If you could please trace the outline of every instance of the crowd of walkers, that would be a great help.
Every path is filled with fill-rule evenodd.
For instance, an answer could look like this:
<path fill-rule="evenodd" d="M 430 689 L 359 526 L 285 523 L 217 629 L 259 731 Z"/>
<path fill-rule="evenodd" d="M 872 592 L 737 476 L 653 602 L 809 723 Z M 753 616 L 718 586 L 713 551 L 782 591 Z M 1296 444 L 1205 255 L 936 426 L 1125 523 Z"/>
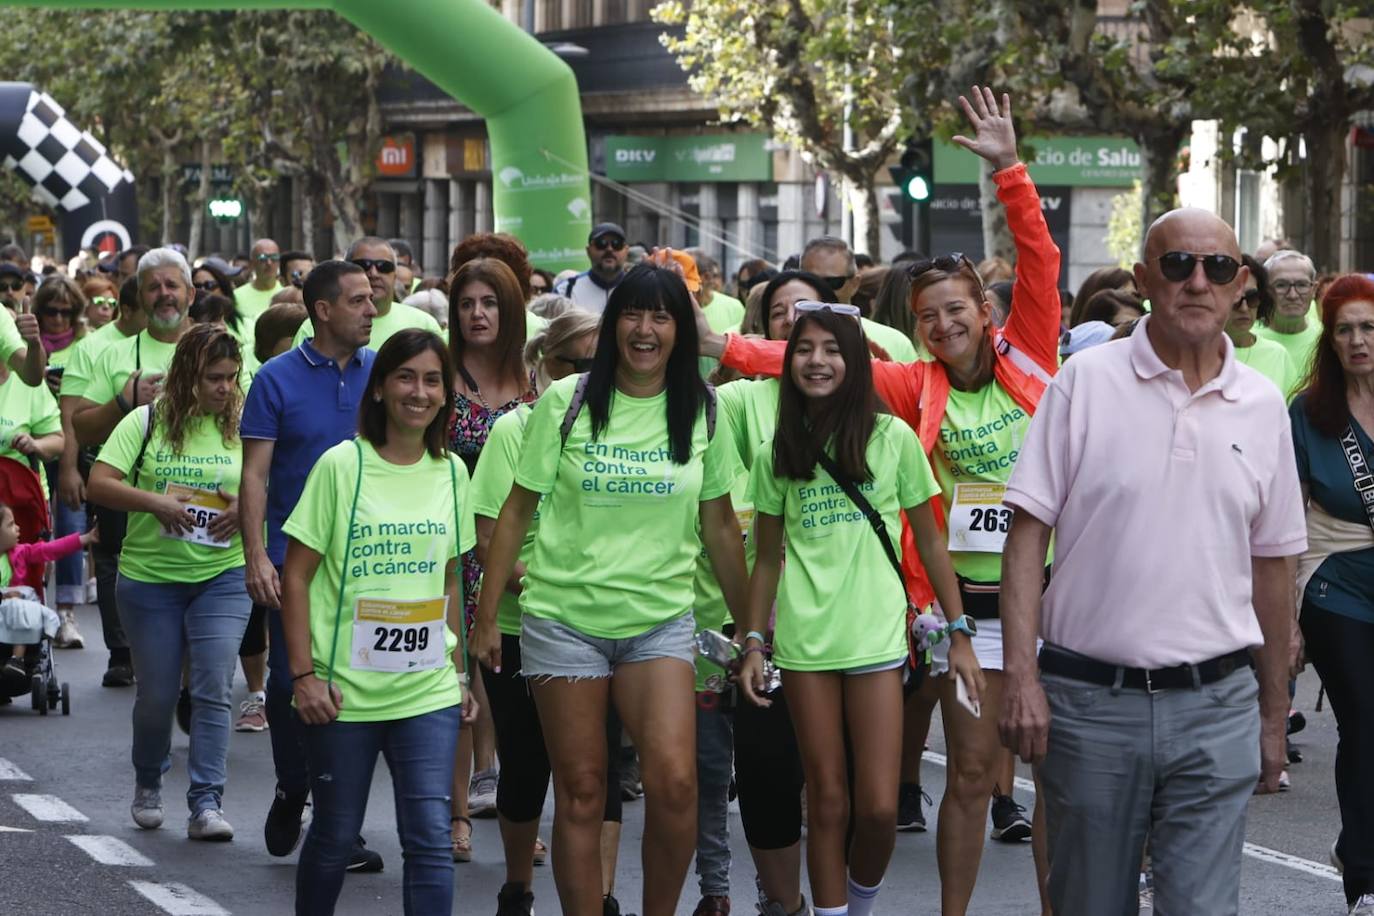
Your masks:
<path fill-rule="evenodd" d="M 1171 210 L 1150 227 L 1134 270 L 1101 269 L 1069 295 L 1035 187 L 1018 155 L 1009 98 L 980 87 L 959 100 L 971 130 L 954 141 L 987 163 L 1015 242 L 1015 262 L 907 253 L 890 265 L 866 265 L 838 238 L 813 239 L 791 264 L 745 261 L 731 279 L 706 252 L 632 246 L 620 225 L 599 222 L 588 236 L 589 270 L 557 278 L 535 267 L 516 238 L 479 233 L 456 247 L 441 280 L 427 280 L 404 242 L 365 236 L 328 261 L 259 240 L 241 267 L 214 256 L 192 265 L 176 246 L 128 250 L 78 281 L 56 272 L 27 289 L 23 269 L 0 269 L 0 457 L 39 480 L 54 510 L 54 543 L 34 544 L 19 506 L 0 507 L 0 683 L 5 703 L 29 686 L 37 643 L 82 648 L 73 607 L 86 601 L 87 547 L 108 659 L 105 687 L 132 687 L 133 822 L 159 829 L 175 724 L 189 734 L 187 836 L 205 842 L 235 837 L 225 801 L 230 733 L 268 731 L 277 784 L 262 834 L 271 855 L 298 854 L 296 913 L 333 913 L 347 873 L 383 868 L 360 834 L 379 754 L 392 773 L 407 913 L 488 912 L 454 869 L 473 858 L 472 816 L 497 817 L 505 869 L 497 916 L 533 914 L 533 868 L 551 859 L 561 913 L 613 916 L 623 797 L 644 794 L 643 916 L 675 914 L 695 859 L 701 916 L 915 912 L 906 900 L 879 906 L 898 831 L 926 830 L 920 759 L 935 706 L 943 717 L 949 771 L 936 825 L 940 912 L 967 913 L 986 839 L 1032 843 L 1042 914 L 1133 914 L 1145 881 L 1159 913 L 1237 913 L 1246 799 L 1288 787 L 1291 683 L 1307 660 L 1316 667 L 1340 728 L 1335 780 L 1342 821 L 1331 851 L 1351 914 L 1374 914 L 1374 488 L 1374 277 L 1318 277 L 1311 261 L 1281 241 L 1244 256 L 1227 224 L 1202 210 Z M 757 886 L 732 889 L 728 808 L 735 792 Z M 1037 803 L 1032 817 L 1013 795 L 1016 757 L 1033 766 Z M 56 559 L 52 610 L 28 572 Z M 233 681 L 241 665 L 249 693 L 234 714 Z M 553 832 L 539 835 L 550 784 Z"/>

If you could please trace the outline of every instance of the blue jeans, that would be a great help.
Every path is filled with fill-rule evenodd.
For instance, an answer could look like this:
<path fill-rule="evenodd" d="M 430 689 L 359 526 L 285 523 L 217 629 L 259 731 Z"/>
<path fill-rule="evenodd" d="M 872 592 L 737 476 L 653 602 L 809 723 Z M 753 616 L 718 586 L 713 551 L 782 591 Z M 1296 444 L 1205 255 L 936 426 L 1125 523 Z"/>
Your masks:
<path fill-rule="evenodd" d="M 57 585 L 56 604 L 61 605 L 85 604 L 84 549 L 66 557 L 56 562 Z M 46 465 L 49 487 L 52 494 L 54 540 L 73 533 L 84 533 L 87 523 L 85 503 L 75 509 L 71 508 L 57 496 L 58 486 L 57 462 L 53 460 Z"/>
<path fill-rule="evenodd" d="M 301 725 L 309 765 L 314 807 L 313 818 L 299 858 L 296 886 L 296 915 L 332 914 L 363 822 L 378 752 L 384 756 L 392 777 L 398 832 L 403 851 L 403 911 L 408 916 L 451 913 L 453 897 L 453 864 L 450 848 L 450 808 L 454 763 L 462 709 L 454 706 L 406 719 L 371 722 L 335 722 L 322 726 Z"/>
<path fill-rule="evenodd" d="M 733 767 L 733 717 L 729 711 L 721 708 L 722 695 L 697 693 L 696 718 L 698 794 L 698 822 L 696 852 L 696 865 L 701 895 L 729 896 L 729 875 L 731 860 L 728 830 L 728 795 Z M 705 706 L 702 701 L 703 696 L 711 698 Z"/>
<path fill-rule="evenodd" d="M 191 706 L 188 806 L 193 815 L 206 808 L 220 808 L 224 789 L 231 720 L 231 691 L 238 650 L 251 608 L 242 567 L 234 568 L 201 583 L 144 583 L 119 574 L 115 593 L 122 627 L 129 641 L 137 676 L 137 691 L 132 715 L 133 731 L 132 758 L 138 787 L 160 788 L 162 775 L 170 768 L 170 749 L 174 712 L 180 692 L 183 658 L 189 658 Z"/>
<path fill-rule="evenodd" d="M 287 647 L 280 609 L 268 608 L 266 612 L 268 631 L 268 675 L 266 685 L 266 707 L 277 786 L 287 797 L 304 797 L 310 789 L 306 755 L 301 732 L 303 727 L 296 716 L 293 707 L 293 692 Z"/>

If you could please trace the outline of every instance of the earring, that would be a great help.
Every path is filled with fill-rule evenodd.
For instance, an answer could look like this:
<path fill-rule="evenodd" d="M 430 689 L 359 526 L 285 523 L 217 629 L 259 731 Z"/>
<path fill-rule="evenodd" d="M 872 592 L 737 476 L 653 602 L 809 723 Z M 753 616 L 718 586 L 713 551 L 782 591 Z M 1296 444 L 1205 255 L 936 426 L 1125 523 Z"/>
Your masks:
<path fill-rule="evenodd" d="M 376 403 L 382 403 L 382 397 L 378 394 L 373 394 L 373 401 Z"/>

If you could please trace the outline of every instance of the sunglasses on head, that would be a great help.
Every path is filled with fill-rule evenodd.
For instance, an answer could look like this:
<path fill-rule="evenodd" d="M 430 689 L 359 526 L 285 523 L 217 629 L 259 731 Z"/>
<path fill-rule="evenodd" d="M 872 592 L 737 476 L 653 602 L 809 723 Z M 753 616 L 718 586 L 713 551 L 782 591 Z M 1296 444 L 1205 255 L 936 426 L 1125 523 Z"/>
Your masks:
<path fill-rule="evenodd" d="M 1260 301 L 1260 293 L 1258 289 L 1252 289 L 1244 292 L 1237 300 L 1234 304 L 1232 308 L 1238 308 L 1244 305 L 1253 309 L 1257 307 Z"/>
<path fill-rule="evenodd" d="M 589 357 L 578 357 L 574 358 L 559 355 L 557 359 L 572 366 L 575 372 L 580 373 L 590 372 L 595 358 Z"/>
<path fill-rule="evenodd" d="M 74 309 L 70 307 L 66 308 L 58 308 L 50 306 L 44 306 L 36 311 L 40 316 L 51 317 L 59 317 L 71 319 L 75 313 Z"/>
<path fill-rule="evenodd" d="M 350 261 L 365 271 L 376 269 L 378 273 L 385 274 L 390 274 L 395 272 L 396 264 L 393 260 L 362 258 L 355 258 Z"/>
<path fill-rule="evenodd" d="M 856 318 L 860 317 L 861 313 L 860 309 L 852 304 L 832 303 L 827 303 L 814 300 L 802 300 L 793 304 L 793 309 L 798 312 L 810 312 L 827 311 L 840 315 Z"/>
<path fill-rule="evenodd" d="M 912 263 L 908 270 L 910 277 L 914 279 L 931 270 L 937 270 L 947 273 L 953 273 L 966 263 L 972 267 L 972 262 L 961 252 L 955 252 L 950 254 L 918 260 Z"/>
<path fill-rule="evenodd" d="M 1162 275 L 1171 282 L 1184 282 L 1193 274 L 1198 262 L 1202 263 L 1205 276 L 1210 283 L 1220 285 L 1230 283 L 1237 275 L 1240 265 L 1238 259 L 1222 254 L 1212 254 L 1200 255 L 1187 252 L 1171 251 L 1157 257 Z"/>
<path fill-rule="evenodd" d="M 255 256 L 255 260 L 261 263 L 277 262 L 280 258 L 280 253 L 260 253 Z"/>
<path fill-rule="evenodd" d="M 92 306 L 100 307 L 101 306 L 107 306 L 114 309 L 118 304 L 118 300 L 113 297 L 97 296 L 90 300 Z"/>
<path fill-rule="evenodd" d="M 602 237 L 594 240 L 592 244 L 599 250 L 610 250 L 619 251 L 625 248 L 625 240 L 613 237 Z"/>

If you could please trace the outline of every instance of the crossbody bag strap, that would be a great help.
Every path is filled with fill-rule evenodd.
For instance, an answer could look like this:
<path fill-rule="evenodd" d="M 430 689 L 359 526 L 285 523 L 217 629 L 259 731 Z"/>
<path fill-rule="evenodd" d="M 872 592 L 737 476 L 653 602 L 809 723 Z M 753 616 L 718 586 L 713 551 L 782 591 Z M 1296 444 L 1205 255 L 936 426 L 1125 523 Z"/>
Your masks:
<path fill-rule="evenodd" d="M 854 506 L 863 514 L 875 532 L 894 571 L 898 577 L 904 596 L 906 593 L 906 585 L 900 562 L 882 517 L 862 493 L 854 482 L 840 470 L 831 458 L 822 451 L 818 451 L 817 458 L 818 462 L 841 488 Z"/>
<path fill-rule="evenodd" d="M 350 510 L 345 545 L 340 573 L 340 581 L 336 605 L 336 611 L 327 678 L 328 683 L 332 684 L 336 661 L 338 641 L 348 565 L 348 560 L 360 494 L 363 471 L 363 452 L 356 437 L 353 441 L 358 459 L 358 466 L 353 497 Z"/>
<path fill-rule="evenodd" d="M 583 373 L 579 376 L 574 388 L 573 394 L 560 425 L 560 448 L 566 447 L 566 443 L 584 404 L 589 380 L 589 373 Z"/>
<path fill-rule="evenodd" d="M 1340 439 L 1340 443 L 1353 479 L 1353 485 L 1361 500 L 1371 527 L 1374 527 L 1374 477 L 1356 435 L 1353 424 L 1349 424 Z"/>
<path fill-rule="evenodd" d="M 143 438 L 132 468 L 130 486 L 137 488 L 140 473 L 153 432 L 154 422 L 154 413 L 156 406 L 156 401 L 147 405 L 148 410 Z"/>
<path fill-rule="evenodd" d="M 448 458 L 451 480 L 451 488 L 454 510 L 454 539 L 456 547 L 460 546 L 460 511 L 458 501 L 456 481 L 456 468 L 453 456 L 449 454 Z M 468 658 L 466 648 L 466 641 L 467 625 L 465 609 L 461 609 L 459 632 L 461 658 L 464 660 L 465 672 L 468 664 Z M 454 570 L 459 583 L 459 601 L 462 602 L 462 558 L 460 553 Z"/>

